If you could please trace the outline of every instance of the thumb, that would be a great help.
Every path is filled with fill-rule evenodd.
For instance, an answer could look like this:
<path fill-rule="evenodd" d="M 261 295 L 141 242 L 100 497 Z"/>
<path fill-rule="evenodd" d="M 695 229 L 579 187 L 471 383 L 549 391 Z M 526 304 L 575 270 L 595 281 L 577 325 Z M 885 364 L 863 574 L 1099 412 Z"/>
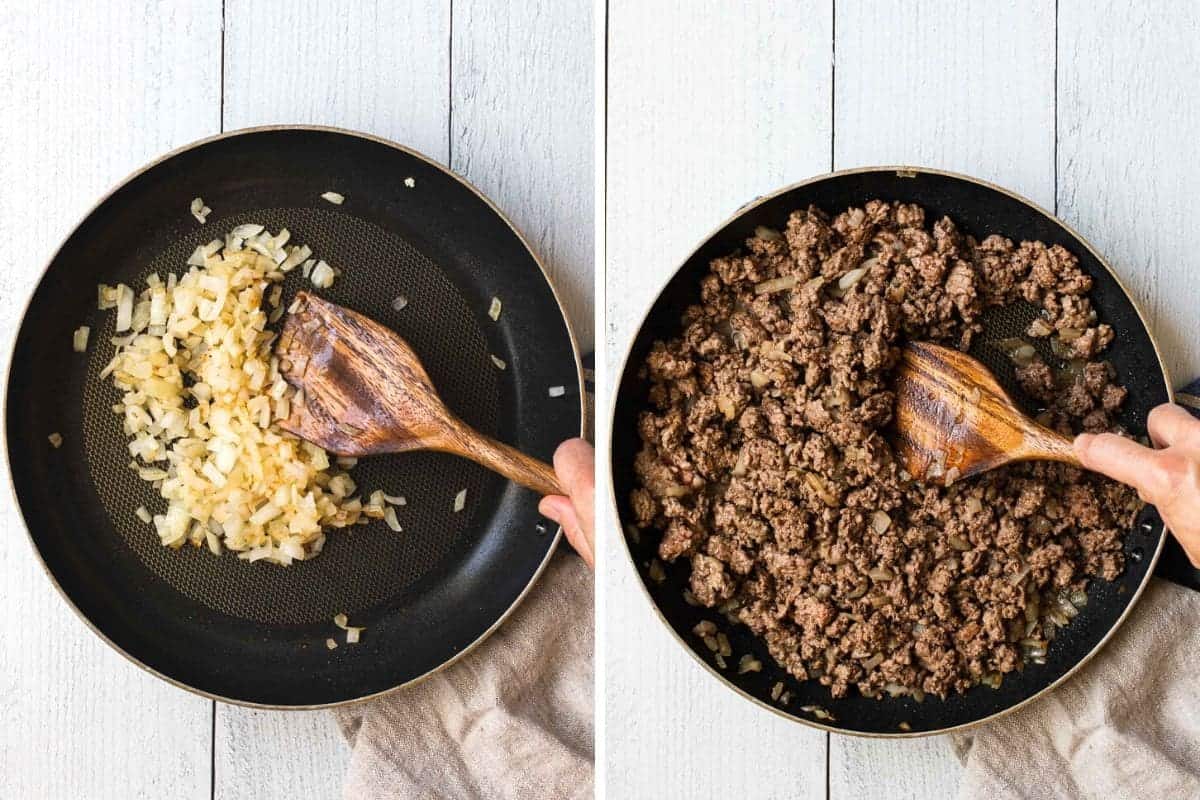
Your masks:
<path fill-rule="evenodd" d="M 1162 459 L 1162 452 L 1153 450 L 1127 438 L 1110 433 L 1090 434 L 1078 435 L 1074 441 L 1074 449 L 1084 467 L 1136 488 L 1144 502 L 1155 503 L 1168 488 L 1169 477 Z"/>
<path fill-rule="evenodd" d="M 574 506 L 568 498 L 557 495 L 551 495 L 543 498 L 539 504 L 539 512 L 560 525 L 570 543 L 590 567 L 594 566 L 594 556 L 591 543 L 584 533 Z"/>

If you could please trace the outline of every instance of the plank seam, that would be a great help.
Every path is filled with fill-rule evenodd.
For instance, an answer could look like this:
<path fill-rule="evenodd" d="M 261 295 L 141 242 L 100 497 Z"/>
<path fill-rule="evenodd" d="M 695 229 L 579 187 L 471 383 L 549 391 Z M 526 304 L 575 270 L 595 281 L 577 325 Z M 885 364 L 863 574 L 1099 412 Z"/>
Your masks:
<path fill-rule="evenodd" d="M 836 115 L 836 27 L 836 0 L 831 0 L 831 49 L 830 72 L 830 171 L 835 170 Z"/>
<path fill-rule="evenodd" d="M 1055 0 L 1054 35 L 1053 102 L 1053 127 L 1054 133 L 1053 162 L 1053 177 L 1054 183 L 1053 208 L 1054 214 L 1058 216 L 1059 202 L 1059 144 L 1058 140 L 1059 134 L 1059 79 L 1059 0 Z"/>

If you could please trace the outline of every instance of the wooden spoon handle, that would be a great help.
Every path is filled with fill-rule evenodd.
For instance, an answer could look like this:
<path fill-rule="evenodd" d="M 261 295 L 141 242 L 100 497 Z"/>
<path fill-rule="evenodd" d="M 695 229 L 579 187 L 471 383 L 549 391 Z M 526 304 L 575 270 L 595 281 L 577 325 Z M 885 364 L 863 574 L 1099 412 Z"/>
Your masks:
<path fill-rule="evenodd" d="M 1025 429 L 1020 454 L 1021 460 L 1050 460 L 1083 467 L 1074 449 L 1072 440 L 1057 432 L 1035 423 Z"/>
<path fill-rule="evenodd" d="M 529 488 L 543 495 L 561 495 L 565 494 L 551 465 L 529 456 L 516 449 L 460 424 L 454 432 L 452 440 L 440 448 L 467 458 L 521 485 Z"/>

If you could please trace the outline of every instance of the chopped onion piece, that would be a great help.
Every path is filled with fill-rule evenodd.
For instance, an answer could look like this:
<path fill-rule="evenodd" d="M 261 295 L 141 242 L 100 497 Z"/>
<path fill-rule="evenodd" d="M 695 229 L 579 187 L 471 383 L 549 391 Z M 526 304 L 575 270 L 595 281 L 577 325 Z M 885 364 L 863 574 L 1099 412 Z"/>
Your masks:
<path fill-rule="evenodd" d="M 355 644 L 359 642 L 361 633 L 366 628 L 360 627 L 348 627 L 346 630 L 346 640 L 347 644 Z"/>
<path fill-rule="evenodd" d="M 294 247 L 285 259 L 279 266 L 280 271 L 287 273 L 303 262 L 308 259 L 312 252 L 310 248 L 306 245 Z"/>
<path fill-rule="evenodd" d="M 333 619 L 334 624 L 339 628 L 345 630 L 348 624 L 348 618 L 346 614 L 342 613 L 338 613 Z"/>
<path fill-rule="evenodd" d="M 759 283 L 754 286 L 754 291 L 756 295 L 767 294 L 794 288 L 798 282 L 798 276 L 794 275 L 789 275 L 764 281 Z"/>
<path fill-rule="evenodd" d="M 344 196 L 338 193 L 331 191 L 327 191 L 321 195 L 322 199 L 336 205 L 341 205 L 344 201 Z"/>
<path fill-rule="evenodd" d="M 502 309 L 501 301 L 497 297 L 493 297 L 488 311 L 488 315 L 493 321 L 497 321 L 500 317 Z"/>
<path fill-rule="evenodd" d="M 388 503 L 398 506 L 402 506 L 406 505 L 406 499 L 402 496 L 392 496 L 381 492 L 381 498 Z"/>
<path fill-rule="evenodd" d="M 559 385 L 549 387 L 548 392 L 549 397 L 554 398 L 565 396 L 565 386 Z"/>
<path fill-rule="evenodd" d="M 86 326 L 82 326 L 74 332 L 73 339 L 73 351 L 82 353 L 86 351 L 90 332 L 90 327 Z"/>
<path fill-rule="evenodd" d="M 148 510 L 143 506 L 139 506 L 135 511 L 135 515 L 142 521 L 148 524 L 152 522 L 152 516 Z"/>
<path fill-rule="evenodd" d="M 134 296 L 132 290 L 123 284 L 119 284 L 117 288 L 118 292 L 117 309 L 117 314 L 115 332 L 120 333 L 129 330 L 132 325 Z"/>
<path fill-rule="evenodd" d="M 402 529 L 398 521 L 394 507 L 389 506 L 384 509 L 384 521 L 391 530 L 395 532 L 402 532 Z"/>
<path fill-rule="evenodd" d="M 264 231 L 264 225 L 251 223 L 237 226 L 229 233 L 233 237 L 245 240 L 256 236 Z"/>
<path fill-rule="evenodd" d="M 54 432 L 48 435 L 48 439 L 53 448 L 60 448 L 63 442 L 61 434 Z"/>
<path fill-rule="evenodd" d="M 506 370 L 506 362 L 493 354 L 489 356 L 492 362 L 498 369 L 502 370 Z"/>
<path fill-rule="evenodd" d="M 869 269 L 869 266 L 861 266 L 845 273 L 838 281 L 837 285 L 840 290 L 846 291 L 854 286 L 865 276 Z"/>
<path fill-rule="evenodd" d="M 334 281 L 334 270 L 324 261 L 322 260 L 317 262 L 310 275 L 310 280 L 313 285 L 318 288 L 328 288 L 332 286 Z"/>
<path fill-rule="evenodd" d="M 393 299 L 391 306 L 395 311 L 402 311 L 408 304 L 408 300 L 404 295 L 400 295 Z"/>
<path fill-rule="evenodd" d="M 336 649 L 338 645 L 336 641 L 332 638 L 327 638 L 325 643 L 328 650 L 332 650 Z"/>
<path fill-rule="evenodd" d="M 193 217 L 202 224 L 206 223 L 207 216 L 211 213 L 212 209 L 205 205 L 201 197 L 196 197 L 191 202 L 190 207 L 190 211 Z"/>
<path fill-rule="evenodd" d="M 460 512 L 465 508 L 467 493 L 467 489 L 463 488 L 455 497 L 453 507 L 454 512 Z"/>
<path fill-rule="evenodd" d="M 406 177 L 403 182 L 407 188 L 414 188 L 416 184 L 415 183 L 415 179 L 411 177 Z"/>

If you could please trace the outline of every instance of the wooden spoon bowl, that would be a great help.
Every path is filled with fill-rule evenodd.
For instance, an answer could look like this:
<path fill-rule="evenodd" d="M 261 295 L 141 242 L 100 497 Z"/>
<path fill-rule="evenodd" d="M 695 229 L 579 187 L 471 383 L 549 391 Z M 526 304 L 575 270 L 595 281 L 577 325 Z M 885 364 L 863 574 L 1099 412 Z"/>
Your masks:
<path fill-rule="evenodd" d="M 415 352 L 398 334 L 362 315 L 305 292 L 299 292 L 284 325 L 275 351 L 284 380 L 301 391 L 288 416 L 278 426 L 337 455 L 354 457 L 419 450 L 443 451 L 463 456 L 541 494 L 563 494 L 552 467 L 472 429 L 445 406 Z"/>
<path fill-rule="evenodd" d="M 895 453 L 902 467 L 914 478 L 942 485 L 1016 461 L 1051 460 L 1081 466 L 1070 439 L 1035 422 L 1022 412 L 983 364 L 962 352 L 926 342 L 911 342 L 904 347 L 895 380 Z"/>

